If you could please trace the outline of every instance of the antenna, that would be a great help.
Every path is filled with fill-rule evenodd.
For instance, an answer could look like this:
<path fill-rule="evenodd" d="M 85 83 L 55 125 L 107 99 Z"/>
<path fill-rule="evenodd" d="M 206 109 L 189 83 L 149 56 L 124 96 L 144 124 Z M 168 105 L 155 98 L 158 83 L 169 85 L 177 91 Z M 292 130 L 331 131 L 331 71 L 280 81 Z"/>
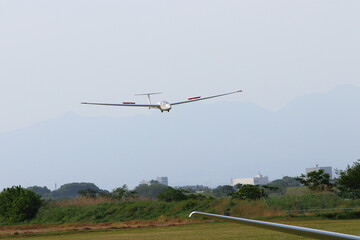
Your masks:
<path fill-rule="evenodd" d="M 148 98 L 148 103 L 151 104 L 151 100 L 150 95 L 162 94 L 162 92 L 158 92 L 154 93 L 147 93 L 139 94 L 135 94 L 135 96 L 139 96 L 146 95 Z"/>

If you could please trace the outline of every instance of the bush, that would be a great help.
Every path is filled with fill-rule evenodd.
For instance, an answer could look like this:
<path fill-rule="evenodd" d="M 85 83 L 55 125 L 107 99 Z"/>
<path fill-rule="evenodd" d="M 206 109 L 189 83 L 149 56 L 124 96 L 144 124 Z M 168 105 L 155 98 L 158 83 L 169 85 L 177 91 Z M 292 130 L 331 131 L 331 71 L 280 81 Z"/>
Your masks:
<path fill-rule="evenodd" d="M 25 189 L 20 186 L 15 186 L 13 187 L 4 189 L 0 194 L 0 215 L 3 219 L 1 220 L 7 224 L 17 223 L 24 221 L 29 220 L 35 216 L 42 204 L 41 196 L 37 194 L 30 190 Z"/>
<path fill-rule="evenodd" d="M 244 185 L 238 184 L 236 185 L 237 191 L 231 194 L 232 198 L 237 199 L 247 199 L 256 200 L 267 197 L 267 196 L 265 193 L 264 189 L 257 185 L 252 185 L 246 184 Z"/>
<path fill-rule="evenodd" d="M 188 198 L 187 193 L 189 192 L 183 189 L 176 189 L 171 187 L 167 187 L 164 192 L 160 193 L 157 197 L 159 200 L 167 202 L 177 201 L 181 201 L 189 199 Z"/>
<path fill-rule="evenodd" d="M 329 191 L 333 191 L 334 186 L 331 182 L 330 175 L 327 173 L 325 173 L 324 169 L 318 169 L 320 170 L 310 172 L 306 174 L 307 175 L 302 174 L 296 178 L 296 180 L 308 187 L 311 191 L 318 192 Z"/>
<path fill-rule="evenodd" d="M 227 185 L 222 185 L 224 186 L 219 186 L 214 189 L 213 190 L 212 192 L 215 197 L 219 198 L 223 197 L 227 197 L 231 195 L 231 194 L 235 192 L 235 190 L 233 186 Z"/>
<path fill-rule="evenodd" d="M 354 162 L 352 166 L 347 166 L 347 169 L 338 171 L 337 172 L 339 176 L 336 180 L 337 186 L 339 190 L 339 195 L 346 198 L 356 199 L 360 199 L 360 158 L 358 161 Z"/>
<path fill-rule="evenodd" d="M 134 190 L 137 194 L 138 197 L 143 198 L 152 199 L 156 199 L 159 194 L 163 192 L 164 192 L 167 187 L 166 186 L 155 182 L 149 185 L 147 184 L 141 184 L 134 189 Z"/>
<path fill-rule="evenodd" d="M 128 189 L 127 185 L 123 185 L 123 187 L 119 187 L 113 190 L 111 194 L 110 195 L 113 199 L 122 200 L 134 198 L 136 196 L 136 192 Z"/>

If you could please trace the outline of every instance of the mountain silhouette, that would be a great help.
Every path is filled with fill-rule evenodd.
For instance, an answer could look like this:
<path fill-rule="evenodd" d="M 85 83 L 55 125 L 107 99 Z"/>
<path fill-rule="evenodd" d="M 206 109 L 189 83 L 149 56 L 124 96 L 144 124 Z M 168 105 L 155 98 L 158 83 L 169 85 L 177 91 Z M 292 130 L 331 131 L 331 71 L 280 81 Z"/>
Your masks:
<path fill-rule="evenodd" d="M 342 169 L 360 158 L 360 88 L 353 86 L 343 85 L 323 94 L 310 94 L 296 98 L 278 111 L 273 112 L 251 103 L 220 102 L 216 103 L 196 103 L 178 107 L 167 113 L 162 113 L 152 110 L 152 114 L 117 118 L 113 117 L 85 117 L 72 113 L 68 113 L 58 118 L 42 122 L 29 127 L 5 133 L 0 135 L 0 157 L 3 169 L 0 179 L 0 188 L 16 185 L 30 186 L 36 185 L 52 187 L 54 183 L 62 184 L 72 182 L 93 182 L 101 188 L 110 189 L 127 184 L 133 188 L 143 179 L 149 180 L 161 176 L 168 176 L 170 186 L 202 184 L 213 187 L 224 184 L 229 184 L 232 177 L 253 177 L 259 172 L 273 180 L 285 176 L 297 176 L 304 172 L 305 167 L 312 167 L 316 164 Z"/>

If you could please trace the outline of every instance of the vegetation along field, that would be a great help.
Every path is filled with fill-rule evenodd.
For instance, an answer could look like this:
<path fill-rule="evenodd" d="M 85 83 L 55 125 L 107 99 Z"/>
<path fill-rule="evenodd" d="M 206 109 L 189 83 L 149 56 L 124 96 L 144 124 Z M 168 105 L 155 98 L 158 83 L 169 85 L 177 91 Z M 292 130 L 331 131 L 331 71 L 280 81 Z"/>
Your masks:
<path fill-rule="evenodd" d="M 138 239 L 146 237 L 146 239 L 219 239 L 240 239 L 244 237 L 262 239 L 298 239 L 283 234 L 256 229 L 234 224 L 216 223 L 200 218 L 189 219 L 188 214 L 193 211 L 199 211 L 271 221 L 360 235 L 360 188 L 356 188 L 360 171 L 360 161 L 356 161 L 353 166 L 340 173 L 340 177 L 334 182 L 323 171 L 313 172 L 294 178 L 287 177 L 274 181 L 269 185 L 258 186 L 254 185 L 219 186 L 214 189 L 199 186 L 184 188 L 174 188 L 165 186 L 156 182 L 139 186 L 132 191 L 125 185 L 110 192 L 99 189 L 93 184 L 85 183 L 75 183 L 63 185 L 59 190 L 53 192 L 40 187 L 25 189 L 19 186 L 5 189 L 0 193 L 0 238 L 34 238 L 73 239 L 90 238 L 113 239 Z"/>

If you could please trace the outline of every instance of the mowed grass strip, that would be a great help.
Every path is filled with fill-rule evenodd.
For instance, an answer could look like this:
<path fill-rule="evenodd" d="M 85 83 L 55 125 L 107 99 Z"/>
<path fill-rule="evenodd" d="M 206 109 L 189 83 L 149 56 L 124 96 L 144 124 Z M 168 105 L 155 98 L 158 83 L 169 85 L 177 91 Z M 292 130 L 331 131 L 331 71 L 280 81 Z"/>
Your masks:
<path fill-rule="evenodd" d="M 16 237 L 16 239 L 42 239 L 65 240 L 79 240 L 84 239 L 93 240 L 97 239 L 108 240 L 171 240 L 197 240 L 202 239 L 210 240 L 214 239 L 221 240 L 242 239 L 253 240 L 257 239 L 272 240 L 287 239 L 291 240 L 298 239 L 308 239 L 303 237 L 262 229 L 246 226 L 240 224 L 230 223 L 217 222 L 213 223 L 201 223 L 188 225 L 165 227 L 152 227 L 132 229 L 109 230 L 103 231 L 96 231 L 69 233 L 62 235 L 58 235 Z M 294 221 L 282 221 L 281 223 L 306 227 L 351 234 L 360 236 L 360 220 L 328 220 Z"/>

